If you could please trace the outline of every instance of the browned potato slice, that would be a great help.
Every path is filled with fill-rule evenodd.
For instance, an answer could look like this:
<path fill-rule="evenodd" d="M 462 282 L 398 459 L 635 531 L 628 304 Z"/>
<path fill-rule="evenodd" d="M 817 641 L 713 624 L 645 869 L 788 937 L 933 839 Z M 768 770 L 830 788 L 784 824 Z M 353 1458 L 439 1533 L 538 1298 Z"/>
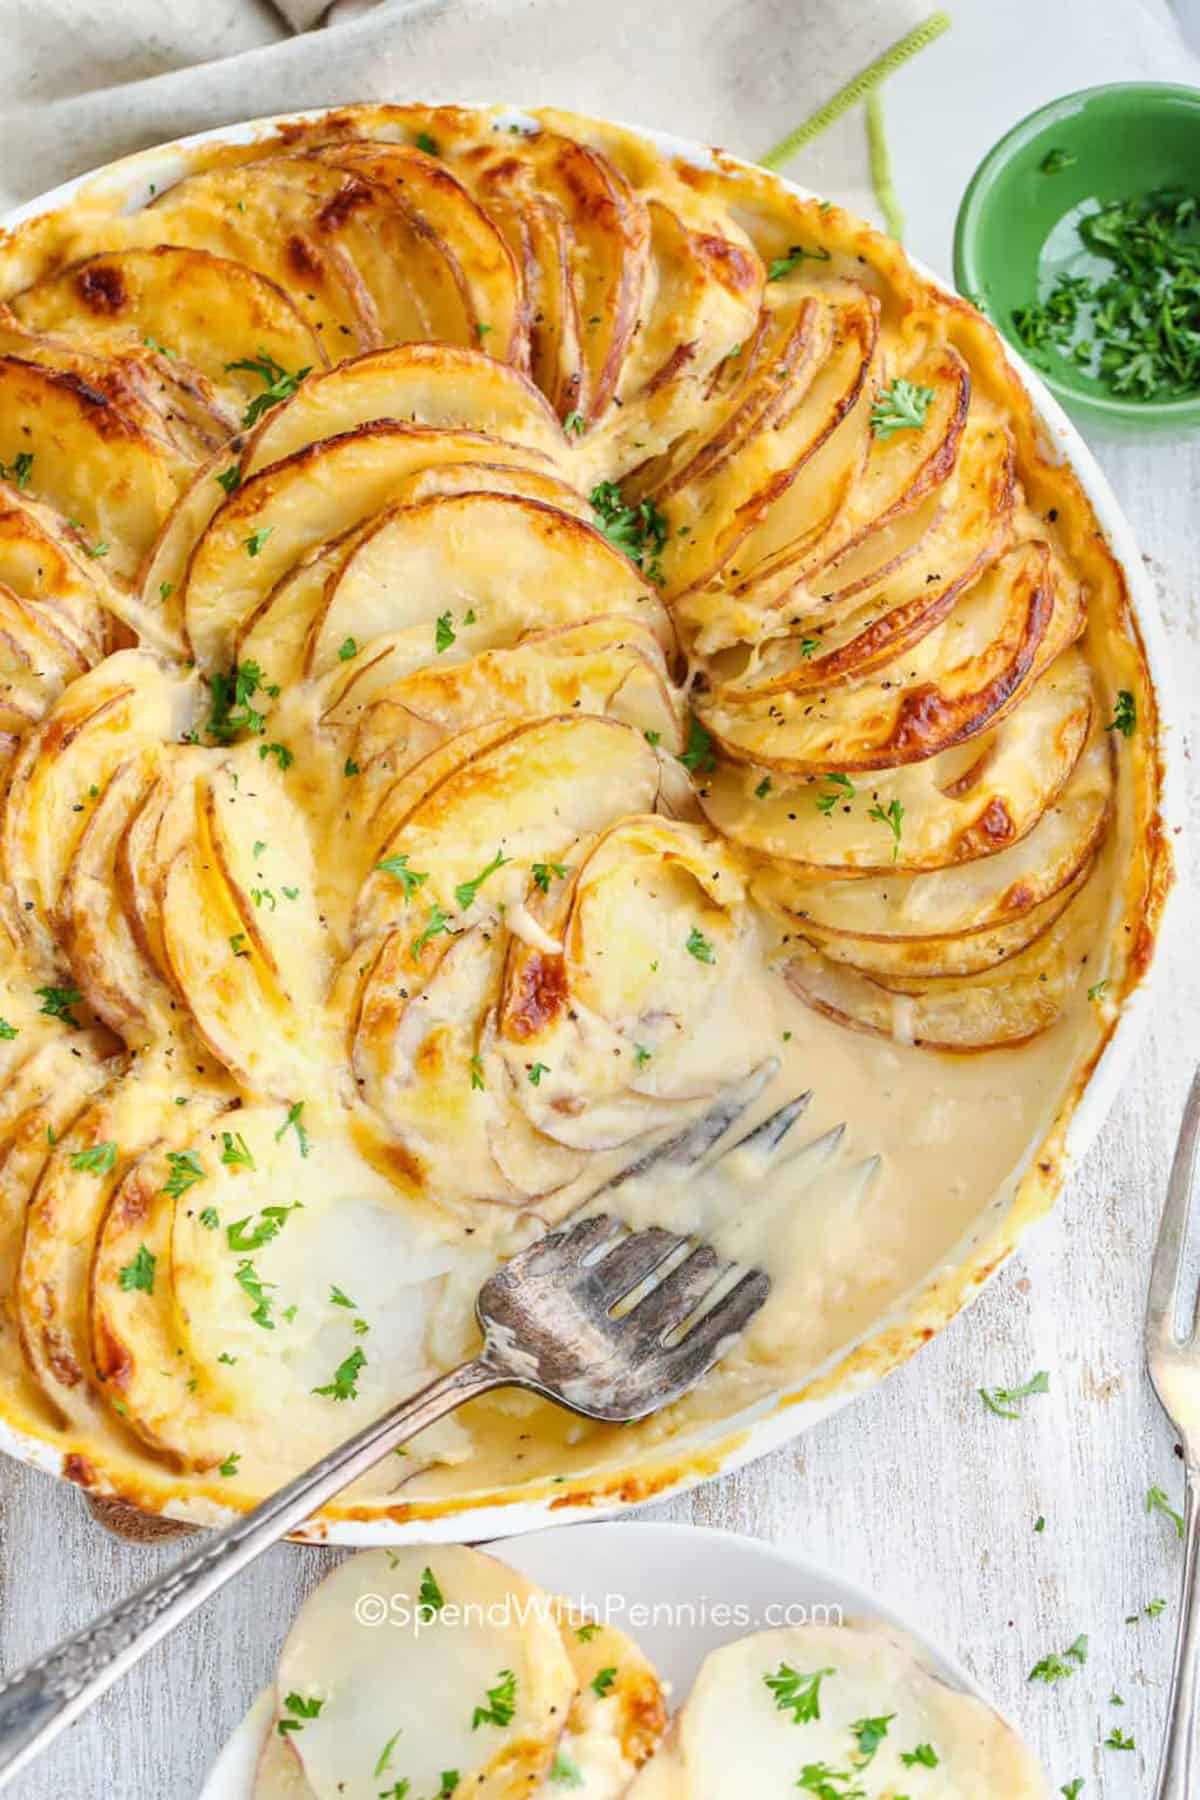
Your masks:
<path fill-rule="evenodd" d="M 611 162 L 598 151 L 544 129 L 532 134 L 510 135 L 467 151 L 459 168 L 491 213 L 499 201 L 498 223 L 511 234 L 514 216 L 521 216 L 524 242 L 513 246 L 519 264 L 528 272 L 530 259 L 538 265 L 529 287 L 533 312 L 547 310 L 545 345 L 534 338 L 534 374 L 560 412 L 575 412 L 594 423 L 610 404 L 638 323 L 649 256 L 650 230 L 645 204 Z M 578 332 L 578 360 L 564 382 L 542 380 L 543 368 L 563 367 L 560 345 L 569 343 L 572 324 Z"/>
<path fill-rule="evenodd" d="M 692 464 L 661 493 L 659 501 L 668 534 L 664 563 L 668 595 L 678 595 L 710 578 L 726 564 L 769 507 L 780 504 L 810 461 L 828 445 L 812 484 L 804 482 L 796 527 L 799 545 L 820 535 L 843 505 L 865 445 L 871 390 L 869 376 L 878 330 L 878 304 L 861 292 L 836 305 L 804 298 L 797 299 L 790 344 L 800 340 L 786 377 L 770 383 L 765 403 L 751 400 L 752 421 L 743 429 L 736 419 L 717 433 Z"/>
<path fill-rule="evenodd" d="M 945 1050 L 978 1051 L 1017 1045 L 1053 1025 L 1084 978 L 1087 963 L 1096 946 L 1096 922 L 1087 883 L 1053 925 L 1025 949 L 996 966 L 962 980 L 952 977 L 885 983 L 829 961 L 813 949 L 798 948 L 787 965 L 786 977 L 793 990 L 814 1009 L 845 1024 L 903 1043 Z"/>
<path fill-rule="evenodd" d="M 456 929 L 493 914 L 502 903 L 521 903 L 528 889 L 532 863 L 553 861 L 582 834 L 600 830 L 631 809 L 650 810 L 658 794 L 659 769 L 656 755 L 639 731 L 608 718 L 568 715 L 511 726 L 487 744 L 488 726 L 471 735 L 480 747 L 456 763 L 453 742 L 408 772 L 397 786 L 413 799 L 406 811 L 392 797 L 388 803 L 390 832 L 376 863 L 403 857 L 426 878 L 415 889 L 384 867 L 373 869 L 361 891 L 356 916 L 356 935 L 361 938 L 394 927 L 411 928 L 410 967 L 415 974 L 425 970 L 428 945 L 445 932 L 434 929 L 443 913 Z M 487 879 L 473 885 L 498 854 L 504 858 Z"/>
<path fill-rule="evenodd" d="M 245 265 L 290 294 L 329 362 L 384 342 L 379 317 L 358 258 L 372 271 L 395 250 L 394 215 L 386 196 L 370 184 L 310 158 L 284 156 L 205 170 L 188 176 L 161 195 L 140 215 L 139 226 L 146 248 L 166 244 L 204 250 Z M 394 265 L 392 288 L 403 289 L 402 264 Z M 249 341 L 241 353 L 252 358 L 258 346 Z"/>
<path fill-rule="evenodd" d="M 208 667 L 226 665 L 239 631 L 277 582 L 308 553 L 387 507 L 398 481 L 424 467 L 477 460 L 539 468 L 545 465 L 537 452 L 501 443 L 483 433 L 379 423 L 329 441 L 316 443 L 252 477 L 226 499 L 205 529 L 191 554 L 184 594 L 186 627 L 196 656 Z"/>
<path fill-rule="evenodd" d="M 419 149 L 401 145 L 359 142 L 330 145 L 316 153 L 322 158 L 385 187 L 394 205 L 411 215 L 414 238 L 435 240 L 450 267 L 457 305 L 445 315 L 430 313 L 424 335 L 444 341 L 483 345 L 493 357 L 523 367 L 527 357 L 524 298 L 518 265 L 500 230 L 443 162 Z"/>
<path fill-rule="evenodd" d="M 661 649 L 650 628 L 630 619 L 606 618 L 526 635 L 516 647 L 483 652 L 467 661 L 447 666 L 428 666 L 385 687 L 362 719 L 355 739 L 354 758 L 363 768 L 383 754 L 399 769 L 405 744 L 414 732 L 424 744 L 430 726 L 446 737 L 488 720 L 576 712 L 605 714 L 619 718 L 662 741 L 667 749 L 679 753 L 684 747 L 682 702 L 668 675 Z M 344 706 L 337 722 L 352 723 L 354 714 Z"/>
<path fill-rule="evenodd" d="M 95 559 L 87 558 L 53 509 L 8 484 L 0 483 L 0 581 L 21 599 L 31 601 L 48 611 L 72 638 L 89 664 L 100 659 L 108 647 L 109 618 L 107 610 L 118 597 Z"/>
<path fill-rule="evenodd" d="M 89 657 L 63 621 L 52 609 L 33 600 L 25 600 L 0 582 L 0 731 L 22 733 L 30 723 L 36 723 L 69 683 L 91 666 Z"/>
<path fill-rule="evenodd" d="M 699 803 L 715 828 L 754 852 L 818 870 L 919 872 L 987 856 L 1016 843 L 1032 828 L 1063 787 L 1083 750 L 1093 712 L 1092 679 L 1084 656 L 1073 649 L 1058 659 L 1013 712 L 986 735 L 925 761 L 873 774 L 866 780 L 817 776 L 796 784 L 771 771 L 719 762 L 698 788 Z"/>
<path fill-rule="evenodd" d="M 72 684 L 38 726 L 28 734 L 15 761 L 0 815 L 0 847 L 11 933 L 50 969 L 59 958 L 54 934 L 61 886 L 96 798 L 116 767 L 147 744 L 177 739 L 192 725 L 200 699 L 195 674 L 172 675 L 148 652 L 131 650 L 116 654 Z"/>
<path fill-rule="evenodd" d="M 565 1767 L 576 1769 L 594 1760 L 614 1782 L 613 1793 L 625 1791 L 616 1784 L 628 1781 L 652 1753 L 667 1727 L 667 1706 L 663 1683 L 646 1655 L 632 1638 L 612 1625 L 593 1620 L 561 1600 L 555 1603 L 555 1611 L 577 1686 L 559 1756 Z M 617 1766 L 613 1768 L 599 1743 L 615 1752 Z"/>
<path fill-rule="evenodd" d="M 663 607 L 643 576 L 595 527 L 522 496 L 471 493 L 439 498 L 388 512 L 357 544 L 327 594 L 324 610 L 314 623 L 306 664 L 316 675 L 335 667 L 347 639 L 360 649 L 379 638 L 405 635 L 396 647 L 396 674 L 448 655 L 455 659 L 511 642 L 525 629 L 579 622 L 601 614 L 619 614 L 643 621 L 668 645 L 672 632 Z"/>
<path fill-rule="evenodd" d="M 161 748 L 162 770 L 121 831 L 114 853 L 114 875 L 120 904 L 132 938 L 145 962 L 170 988 L 170 969 L 163 942 L 161 924 L 162 892 L 169 864 L 194 837 L 196 829 L 197 777 L 209 771 L 217 752 L 181 745 Z"/>
<path fill-rule="evenodd" d="M 943 507 L 900 565 L 848 598 L 800 591 L 789 596 L 786 613 L 740 615 L 733 596 L 703 590 L 681 602 L 680 616 L 699 627 L 701 646 L 709 639 L 708 621 L 715 616 L 732 622 L 751 646 L 761 633 L 787 625 L 787 635 L 716 657 L 712 678 L 723 699 L 813 688 L 862 675 L 902 654 L 944 618 L 968 585 L 1011 544 L 1014 482 L 1013 446 L 1007 434 L 986 425 L 975 431 L 969 425 Z"/>
<path fill-rule="evenodd" d="M 1056 603 L 1056 589 L 1047 546 L 1028 542 L 1007 553 L 969 589 L 945 619 L 903 656 L 861 682 L 811 693 L 786 691 L 762 698 L 727 693 L 697 699 L 696 711 L 715 739 L 730 756 L 791 775 L 884 769 L 930 757 L 983 731 L 1019 699 L 1026 685 L 1050 657 L 1042 650 L 1055 612 L 1077 617 L 1078 598 L 1073 592 Z M 1057 631 L 1051 639 L 1051 653 L 1064 646 Z"/>
<path fill-rule="evenodd" d="M 97 254 L 43 279 L 11 300 L 15 315 L 35 330 L 72 336 L 108 350 L 123 332 L 160 345 L 199 372 L 237 416 L 263 391 L 263 379 L 254 372 L 230 367 L 229 363 L 264 355 L 289 372 L 325 365 L 323 346 L 283 287 L 242 262 L 201 249 L 162 243 L 151 248 L 113 251 Z"/>
<path fill-rule="evenodd" d="M 18 452 L 30 456 L 28 487 L 30 494 L 51 503 L 69 524 L 80 553 L 105 562 L 105 574 L 131 582 L 138 565 L 191 474 L 190 462 L 123 412 L 113 401 L 73 370 L 48 368 L 21 358 L 0 356 L 0 417 L 21 421 L 18 443 L 12 446 L 10 461 Z"/>

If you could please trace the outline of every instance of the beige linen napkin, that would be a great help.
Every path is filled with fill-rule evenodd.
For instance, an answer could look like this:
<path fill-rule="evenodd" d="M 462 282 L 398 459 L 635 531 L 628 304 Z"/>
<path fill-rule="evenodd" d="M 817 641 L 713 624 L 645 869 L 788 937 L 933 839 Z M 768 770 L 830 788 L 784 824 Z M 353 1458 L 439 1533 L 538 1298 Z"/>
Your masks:
<path fill-rule="evenodd" d="M 548 0 L 380 0 L 343 0 L 327 13 L 319 0 L 210 0 L 164 6 L 161 0 L 4 0 L 0 70 L 0 204 L 11 204 L 121 154 L 208 127 L 285 111 L 363 98 L 551 104 L 698 137 L 756 159 L 799 132 L 779 166 L 861 209 L 871 204 L 870 167 L 860 108 L 847 109 L 949 23 L 921 0 Z M 805 148 L 829 124 L 818 151 Z"/>

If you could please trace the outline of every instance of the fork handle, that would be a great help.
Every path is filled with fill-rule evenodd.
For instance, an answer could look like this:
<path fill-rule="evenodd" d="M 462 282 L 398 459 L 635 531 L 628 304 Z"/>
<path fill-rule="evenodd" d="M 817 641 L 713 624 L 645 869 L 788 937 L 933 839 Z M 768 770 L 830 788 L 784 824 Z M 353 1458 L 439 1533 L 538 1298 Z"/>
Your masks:
<path fill-rule="evenodd" d="M 1157 1800 L 1193 1800 L 1200 1791 L 1200 1743 L 1196 1729 L 1200 1721 L 1200 1514 L 1200 1466 L 1189 1462 L 1186 1476 L 1184 1577 L 1167 1719 L 1167 1733 L 1155 1792 Z"/>
<path fill-rule="evenodd" d="M 447 1374 L 392 1408 L 234 1523 L 206 1538 L 188 1555 L 90 1624 L 0 1683 L 0 1788 L 4 1786 L 154 1645 L 255 1558 L 307 1519 L 390 1449 L 474 1397 L 512 1382 L 479 1357 Z"/>

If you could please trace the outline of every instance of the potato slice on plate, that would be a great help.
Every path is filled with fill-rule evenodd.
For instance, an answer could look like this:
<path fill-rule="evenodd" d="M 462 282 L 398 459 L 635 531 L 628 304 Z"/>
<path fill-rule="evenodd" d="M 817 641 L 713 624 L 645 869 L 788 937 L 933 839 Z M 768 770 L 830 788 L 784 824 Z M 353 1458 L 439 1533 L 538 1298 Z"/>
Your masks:
<path fill-rule="evenodd" d="M 501 231 L 442 160 L 419 148 L 395 144 L 357 141 L 328 145 L 316 153 L 320 158 L 385 187 L 393 203 L 411 215 L 414 234 L 437 243 L 448 262 L 456 291 L 457 307 L 438 316 L 430 312 L 425 335 L 447 342 L 479 343 L 500 361 L 523 366 L 527 357 L 526 326 L 523 286 L 515 259 Z"/>
<path fill-rule="evenodd" d="M 223 502 L 192 551 L 184 596 L 187 632 L 197 657 L 208 667 L 226 664 L 238 633 L 276 583 L 309 552 L 378 513 L 390 503 L 396 484 L 407 475 L 436 464 L 474 460 L 543 468 L 545 460 L 536 452 L 503 444 L 482 433 L 380 423 L 326 442 L 319 442 L 252 477 Z"/>
<path fill-rule="evenodd" d="M 788 690 L 761 699 L 731 688 L 696 700 L 696 712 L 721 747 L 734 758 L 792 775 L 881 770 L 924 759 L 975 736 L 1016 703 L 1028 681 L 1050 657 L 1039 656 L 1054 614 L 1074 610 L 1072 600 L 1058 601 L 1047 547 L 1031 542 L 1009 552 L 962 597 L 944 621 L 916 643 L 904 656 L 857 684 L 830 687 L 816 695 Z"/>
<path fill-rule="evenodd" d="M 424 651 L 420 661 L 395 668 L 398 675 L 452 653 L 455 659 L 511 642 L 530 629 L 570 624 L 609 613 L 645 620 L 669 645 L 672 633 L 661 604 L 642 574 L 593 527 L 536 501 L 513 495 L 471 493 L 437 498 L 391 511 L 357 544 L 327 596 L 324 613 L 315 621 L 308 651 L 308 669 L 316 675 L 336 666 L 347 639 L 359 647 L 412 628 Z"/>
<path fill-rule="evenodd" d="M 932 1800 L 1048 1800 L 1050 1786 L 1035 1760 L 1008 1725 L 983 1702 L 952 1687 L 920 1660 L 908 1642 L 884 1628 L 808 1625 L 758 1633 L 720 1647 L 707 1656 L 661 1756 L 652 1759 L 630 1789 L 630 1800 L 726 1800 L 731 1793 L 791 1794 L 807 1769 L 814 1793 L 830 1773 L 837 1788 L 895 1797 L 915 1791 Z M 926 1753 L 916 1765 L 910 1760 L 922 1745 Z"/>
<path fill-rule="evenodd" d="M 27 735 L 12 769 L 0 819 L 0 854 L 7 879 L 6 898 L 14 941 L 23 941 L 52 968 L 59 954 L 52 934 L 62 883 L 96 798 L 117 766 L 148 743 L 178 739 L 196 717 L 200 692 L 195 674 L 172 674 L 145 650 L 119 652 L 70 686 L 38 727 Z"/>
<path fill-rule="evenodd" d="M 524 1800 L 550 1772 L 576 1690 L 575 1676 L 547 1596 L 521 1576 L 492 1558 L 461 1547 L 435 1546 L 357 1555 L 330 1574 L 301 1609 L 283 1646 L 276 1678 L 277 1719 L 298 1725 L 286 1734 L 315 1800 L 374 1800 L 383 1787 L 423 1797 L 454 1792 L 484 1800 Z M 309 1703 L 288 1711 L 288 1697 Z"/>
<path fill-rule="evenodd" d="M 965 977 L 872 977 L 830 960 L 805 946 L 795 947 L 784 972 L 791 988 L 813 1009 L 844 1024 L 902 1043 L 944 1050 L 974 1051 L 1019 1045 L 1053 1025 L 1082 981 L 1088 960 L 1096 949 L 1096 922 L 1086 881 L 1054 924 L 1027 947 L 993 967 Z"/>
<path fill-rule="evenodd" d="M 314 1461 L 352 1431 L 474 1350 L 470 1302 L 493 1262 L 448 1216 L 407 1193 L 395 1167 L 381 1171 L 359 1153 L 339 1107 L 323 1108 L 318 1094 L 287 1106 L 246 1106 L 209 1124 L 186 1146 L 204 1169 L 204 1179 L 176 1196 L 169 1267 L 180 1344 L 196 1381 L 197 1408 L 173 1424 L 164 1413 L 157 1428 L 190 1460 L 235 1457 L 216 1490 L 256 1496 Z M 422 1433 L 401 1466 L 393 1459 L 367 1480 L 376 1496 L 400 1484 L 430 1459 L 460 1461 L 471 1440 L 452 1419 Z M 213 1434 L 214 1421 L 225 1424 L 224 1444 Z"/>
<path fill-rule="evenodd" d="M 670 681 L 660 647 L 649 627 L 629 618 L 603 618 L 526 635 L 513 647 L 482 652 L 465 662 L 425 667 L 387 686 L 370 705 L 355 735 L 353 757 L 363 768 L 385 753 L 399 769 L 406 741 L 431 727 L 447 737 L 490 719 L 532 717 L 577 712 L 617 717 L 658 739 L 675 754 L 683 750 L 682 700 Z M 337 722 L 349 722 L 354 715 L 344 708 Z"/>
<path fill-rule="evenodd" d="M 609 406 L 639 321 L 650 251 L 650 228 L 645 204 L 608 158 L 592 148 L 547 130 L 514 135 L 467 150 L 458 168 L 509 237 L 519 265 L 527 272 L 533 316 L 542 313 L 544 343 L 534 336 L 534 376 L 557 410 L 595 422 Z"/>
<path fill-rule="evenodd" d="M 545 868 L 526 904 L 537 931 L 516 931 L 510 941 L 497 1039 L 522 1110 L 541 1133 L 582 1150 L 609 1147 L 672 1117 L 673 1102 L 701 1097 L 749 1068 L 760 1052 L 753 1021 L 738 1021 L 736 1001 L 753 950 L 740 873 L 721 847 L 693 826 L 659 817 L 627 817 L 592 844 L 576 844 Z"/>
<path fill-rule="evenodd" d="M 194 463 L 131 418 L 74 370 L 49 368 L 16 356 L 0 356 L 0 414 L 24 420 L 20 444 L 12 449 L 30 458 L 26 485 L 31 495 L 52 505 L 71 528 L 80 555 L 105 563 L 105 573 L 121 581 L 132 582 L 143 554 L 148 550 L 178 495 L 190 480 Z"/>
<path fill-rule="evenodd" d="M 239 414 L 263 391 L 263 377 L 250 370 L 230 368 L 230 361 L 264 356 L 289 372 L 325 365 L 321 343 L 284 289 L 239 260 L 180 245 L 162 244 L 146 249 L 137 248 L 100 253 L 52 274 L 13 297 L 10 303 L 16 317 L 35 330 L 64 335 L 108 347 L 120 331 L 156 343 L 200 372 Z"/>
<path fill-rule="evenodd" d="M 835 773 L 793 783 L 775 771 L 733 765 L 719 760 L 697 790 L 700 806 L 716 829 L 752 851 L 815 869 L 888 872 L 938 869 L 1005 849 L 1029 832 L 1066 783 L 1087 739 L 1094 709 L 1092 679 L 1084 656 L 1073 648 L 1057 659 L 1012 713 L 985 735 L 924 761 L 858 778 Z"/>
<path fill-rule="evenodd" d="M 418 764 L 400 781 L 406 800 L 387 803 L 392 828 L 361 891 L 356 916 L 358 938 L 394 926 L 411 931 L 410 966 L 415 975 L 428 966 L 423 956 L 434 939 L 524 900 L 534 864 L 549 864 L 580 836 L 603 829 L 631 809 L 649 810 L 659 793 L 659 760 L 640 732 L 614 720 L 572 714 L 510 726 L 489 745 L 455 763 L 454 740 L 446 748 L 444 772 L 429 788 L 426 764 Z"/>
<path fill-rule="evenodd" d="M 632 1638 L 612 1625 L 593 1620 L 560 1600 L 553 1607 L 576 1681 L 577 1691 L 547 1784 L 537 1791 L 537 1800 L 549 1800 L 567 1790 L 580 1790 L 591 1800 L 621 1800 L 635 1774 L 654 1751 L 665 1730 L 667 1718 L 664 1688 L 651 1662 Z"/>
<path fill-rule="evenodd" d="M 308 378 L 291 398 L 269 412 L 248 443 L 240 465 L 243 479 L 315 442 L 382 420 L 483 433 L 541 454 L 561 479 L 570 473 L 569 441 L 541 393 L 519 372 L 477 349 L 438 342 L 402 344 L 347 360 L 325 374 Z"/>

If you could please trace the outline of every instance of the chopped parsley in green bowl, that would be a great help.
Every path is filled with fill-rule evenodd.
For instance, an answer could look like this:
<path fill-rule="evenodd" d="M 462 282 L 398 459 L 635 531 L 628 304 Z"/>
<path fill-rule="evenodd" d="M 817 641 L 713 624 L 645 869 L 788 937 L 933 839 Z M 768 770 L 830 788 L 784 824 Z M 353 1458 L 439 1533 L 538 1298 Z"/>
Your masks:
<path fill-rule="evenodd" d="M 1184 432 L 1200 428 L 1200 90 L 1165 85 L 1132 83 L 1095 88 L 1061 98 L 1026 118 L 994 146 L 972 177 L 959 212 L 955 237 L 955 271 L 958 288 L 981 308 L 1082 422 L 1109 428 Z"/>

